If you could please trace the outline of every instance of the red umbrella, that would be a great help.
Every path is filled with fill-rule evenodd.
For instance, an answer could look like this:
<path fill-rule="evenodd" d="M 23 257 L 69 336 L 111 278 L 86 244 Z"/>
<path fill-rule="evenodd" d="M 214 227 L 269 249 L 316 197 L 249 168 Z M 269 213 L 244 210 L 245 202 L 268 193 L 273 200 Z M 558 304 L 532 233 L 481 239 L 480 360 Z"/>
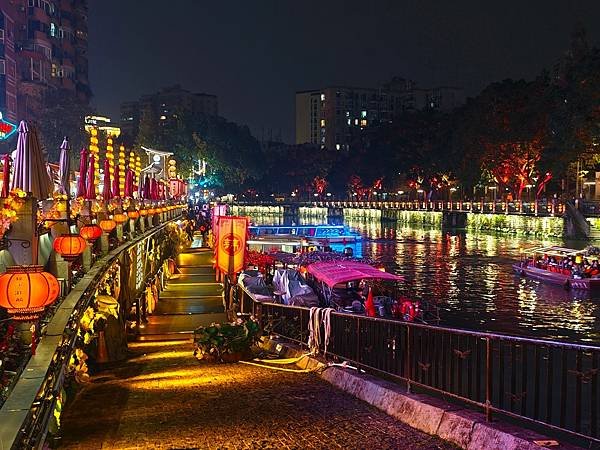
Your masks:
<path fill-rule="evenodd" d="M 366 299 L 365 304 L 366 315 L 369 317 L 375 317 L 376 315 L 376 309 L 374 304 L 373 295 L 371 288 L 369 288 L 368 294 Z"/>
<path fill-rule="evenodd" d="M 117 198 L 121 196 L 120 187 L 120 176 L 119 167 L 118 164 L 115 168 L 114 176 L 112 186 L 112 194 L 113 198 Z"/>
<path fill-rule="evenodd" d="M 155 178 L 151 178 L 150 181 L 150 198 L 153 200 L 157 200 L 159 199 L 158 194 L 158 189 L 157 182 Z"/>
<path fill-rule="evenodd" d="M 148 175 L 145 176 L 144 183 L 142 193 L 142 198 L 146 199 L 150 199 L 151 198 L 150 179 Z"/>
<path fill-rule="evenodd" d="M 110 165 L 108 159 L 104 159 L 104 179 L 102 195 L 105 202 L 107 202 L 112 198 L 110 178 L 110 171 L 109 173 Z"/>
<path fill-rule="evenodd" d="M 3 180 L 2 190 L 0 196 L 4 198 L 8 197 L 9 192 L 10 174 L 10 163 L 11 159 L 9 154 L 5 154 L 2 158 L 3 162 L 3 169 L 2 182 Z"/>
<path fill-rule="evenodd" d="M 86 182 L 86 194 L 85 198 L 88 200 L 92 200 L 96 199 L 95 173 L 95 169 L 94 167 L 95 163 L 95 159 L 93 155 L 90 155 L 88 164 Z"/>
<path fill-rule="evenodd" d="M 77 197 L 87 197 L 86 180 L 86 175 L 88 159 L 88 151 L 83 147 L 80 153 L 80 160 L 79 177 L 77 185 Z"/>
<path fill-rule="evenodd" d="M 133 181 L 134 175 L 133 171 L 127 167 L 125 177 L 125 191 L 124 193 L 125 197 L 133 197 L 134 185 Z"/>
<path fill-rule="evenodd" d="M 67 137 L 65 137 L 62 144 L 60 148 L 59 169 L 59 192 L 62 194 L 70 194 L 70 149 Z"/>

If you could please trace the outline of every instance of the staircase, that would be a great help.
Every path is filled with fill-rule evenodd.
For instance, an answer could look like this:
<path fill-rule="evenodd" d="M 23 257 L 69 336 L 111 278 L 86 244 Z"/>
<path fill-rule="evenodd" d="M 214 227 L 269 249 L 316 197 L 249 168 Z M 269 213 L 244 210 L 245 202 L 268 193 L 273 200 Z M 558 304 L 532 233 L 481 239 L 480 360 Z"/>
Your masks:
<path fill-rule="evenodd" d="M 138 339 L 142 341 L 157 341 L 187 339 L 192 339 L 193 331 L 200 326 L 209 325 L 214 322 L 226 321 L 223 299 L 223 287 L 221 283 L 215 282 L 215 272 L 213 268 L 213 252 L 208 249 L 191 249 L 177 256 L 177 265 L 180 273 L 174 275 L 169 281 L 165 290 L 161 292 L 159 301 L 153 314 L 148 318 L 148 322 L 140 332 Z"/>

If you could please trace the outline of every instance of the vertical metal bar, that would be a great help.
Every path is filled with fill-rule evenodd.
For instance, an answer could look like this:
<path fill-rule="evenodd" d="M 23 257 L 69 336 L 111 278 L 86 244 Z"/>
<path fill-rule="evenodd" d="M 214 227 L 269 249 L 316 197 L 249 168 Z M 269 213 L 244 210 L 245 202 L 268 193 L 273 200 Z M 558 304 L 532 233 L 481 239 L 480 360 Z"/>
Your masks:
<path fill-rule="evenodd" d="M 598 404 L 599 400 L 598 393 L 598 379 L 599 377 L 597 372 L 598 368 L 598 353 L 594 351 L 591 355 L 592 361 L 591 374 L 592 372 L 591 389 L 591 406 L 590 417 L 591 425 L 590 430 L 591 436 L 596 437 L 598 436 Z"/>
<path fill-rule="evenodd" d="M 491 422 L 492 418 L 491 404 L 492 386 L 492 362 L 491 353 L 492 351 L 490 338 L 486 336 L 486 394 L 485 409 L 486 421 Z"/>
<path fill-rule="evenodd" d="M 356 320 L 356 338 L 357 336 L 356 343 L 356 359 L 355 357 L 356 362 L 360 364 L 361 359 L 360 356 L 360 340 L 361 342 L 360 335 L 360 327 L 361 329 L 360 323 L 360 319 L 357 315 Z"/>
<path fill-rule="evenodd" d="M 526 344 L 522 344 L 521 349 L 522 356 L 521 360 L 522 372 L 521 387 L 521 391 L 523 395 L 521 398 L 521 415 L 526 417 L 526 411 L 528 395 L 528 358 L 527 354 L 528 352 L 528 348 Z"/>
<path fill-rule="evenodd" d="M 547 365 L 547 379 L 546 402 L 547 402 L 546 409 L 546 422 L 552 425 L 553 407 L 553 390 L 554 380 L 553 347 L 547 347 L 548 362 Z"/>
<path fill-rule="evenodd" d="M 504 408 L 504 398 L 505 394 L 504 389 L 504 371 L 505 373 L 504 360 L 503 343 L 500 339 L 498 342 L 498 352 L 499 356 L 498 369 L 499 382 L 498 383 L 498 394 L 499 392 L 498 403 L 500 409 Z"/>
<path fill-rule="evenodd" d="M 581 376 L 577 376 L 575 379 L 576 381 L 575 404 L 575 431 L 580 433 L 581 429 L 581 420 L 582 398 L 582 381 L 583 381 Z M 581 351 L 577 351 L 575 356 L 576 358 L 576 370 L 578 374 L 582 373 L 582 355 Z"/>
<path fill-rule="evenodd" d="M 475 346 L 474 351 L 476 352 L 475 361 L 475 392 L 472 398 L 476 401 L 480 401 L 482 396 L 481 395 L 481 375 L 486 373 L 482 370 L 481 363 L 481 340 L 477 337 L 475 340 Z"/>
<path fill-rule="evenodd" d="M 517 375 L 516 364 L 516 345 L 514 342 L 510 342 L 510 369 L 511 377 L 510 384 L 511 382 L 510 390 L 511 388 L 510 397 L 510 411 L 514 413 L 515 401 L 516 397 L 517 399 L 516 384 Z"/>
<path fill-rule="evenodd" d="M 539 417 L 540 397 L 540 364 L 539 345 L 536 344 L 534 347 L 534 369 L 533 390 L 534 388 L 533 397 L 533 405 L 534 403 L 533 418 L 537 421 Z"/>
<path fill-rule="evenodd" d="M 406 328 L 407 332 L 406 345 L 407 350 L 406 351 L 406 369 L 407 388 L 407 392 L 410 393 L 411 391 L 411 334 L 411 326 L 407 324 Z"/>

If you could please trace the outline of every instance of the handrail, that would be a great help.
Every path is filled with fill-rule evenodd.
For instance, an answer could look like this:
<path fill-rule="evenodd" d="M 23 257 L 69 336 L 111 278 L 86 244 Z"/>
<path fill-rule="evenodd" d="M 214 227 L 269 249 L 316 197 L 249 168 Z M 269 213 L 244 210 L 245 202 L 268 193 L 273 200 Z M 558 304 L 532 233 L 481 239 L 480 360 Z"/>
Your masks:
<path fill-rule="evenodd" d="M 33 437 L 41 447 L 47 430 L 47 426 L 65 377 L 65 370 L 77 339 L 77 332 L 71 334 L 69 325 L 80 320 L 83 313 L 92 301 L 96 287 L 112 264 L 124 251 L 162 231 L 170 223 L 179 218 L 174 218 L 121 245 L 99 259 L 70 292 L 56 310 L 36 350 L 36 355 L 31 357 L 10 395 L 0 410 L 0 449 L 25 448 L 22 441 Z M 41 399 L 41 393 L 47 394 Z"/>
<path fill-rule="evenodd" d="M 409 390 L 414 387 L 481 408 L 490 420 L 492 412 L 527 422 L 561 434 L 567 434 L 581 441 L 599 443 L 600 439 L 600 346 L 594 346 L 450 328 L 337 312 L 333 312 L 330 319 L 331 333 L 326 356 L 348 361 L 361 368 L 396 378 L 406 383 Z M 308 308 L 257 301 L 245 287 L 237 285 L 242 294 L 237 296 L 244 309 L 250 308 L 263 327 L 268 326 L 273 334 L 306 345 L 310 312 Z"/>

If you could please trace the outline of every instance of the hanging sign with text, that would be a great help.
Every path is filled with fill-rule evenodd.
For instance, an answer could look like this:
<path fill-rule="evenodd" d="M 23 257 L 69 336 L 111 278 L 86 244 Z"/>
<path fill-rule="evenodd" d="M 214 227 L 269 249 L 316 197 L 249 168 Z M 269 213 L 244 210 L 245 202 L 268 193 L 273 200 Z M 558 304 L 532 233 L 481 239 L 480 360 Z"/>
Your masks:
<path fill-rule="evenodd" d="M 246 249 L 246 241 L 248 221 L 246 217 L 220 216 L 218 222 L 217 261 L 219 270 L 230 275 L 240 272 L 244 269 L 244 264 Z"/>

